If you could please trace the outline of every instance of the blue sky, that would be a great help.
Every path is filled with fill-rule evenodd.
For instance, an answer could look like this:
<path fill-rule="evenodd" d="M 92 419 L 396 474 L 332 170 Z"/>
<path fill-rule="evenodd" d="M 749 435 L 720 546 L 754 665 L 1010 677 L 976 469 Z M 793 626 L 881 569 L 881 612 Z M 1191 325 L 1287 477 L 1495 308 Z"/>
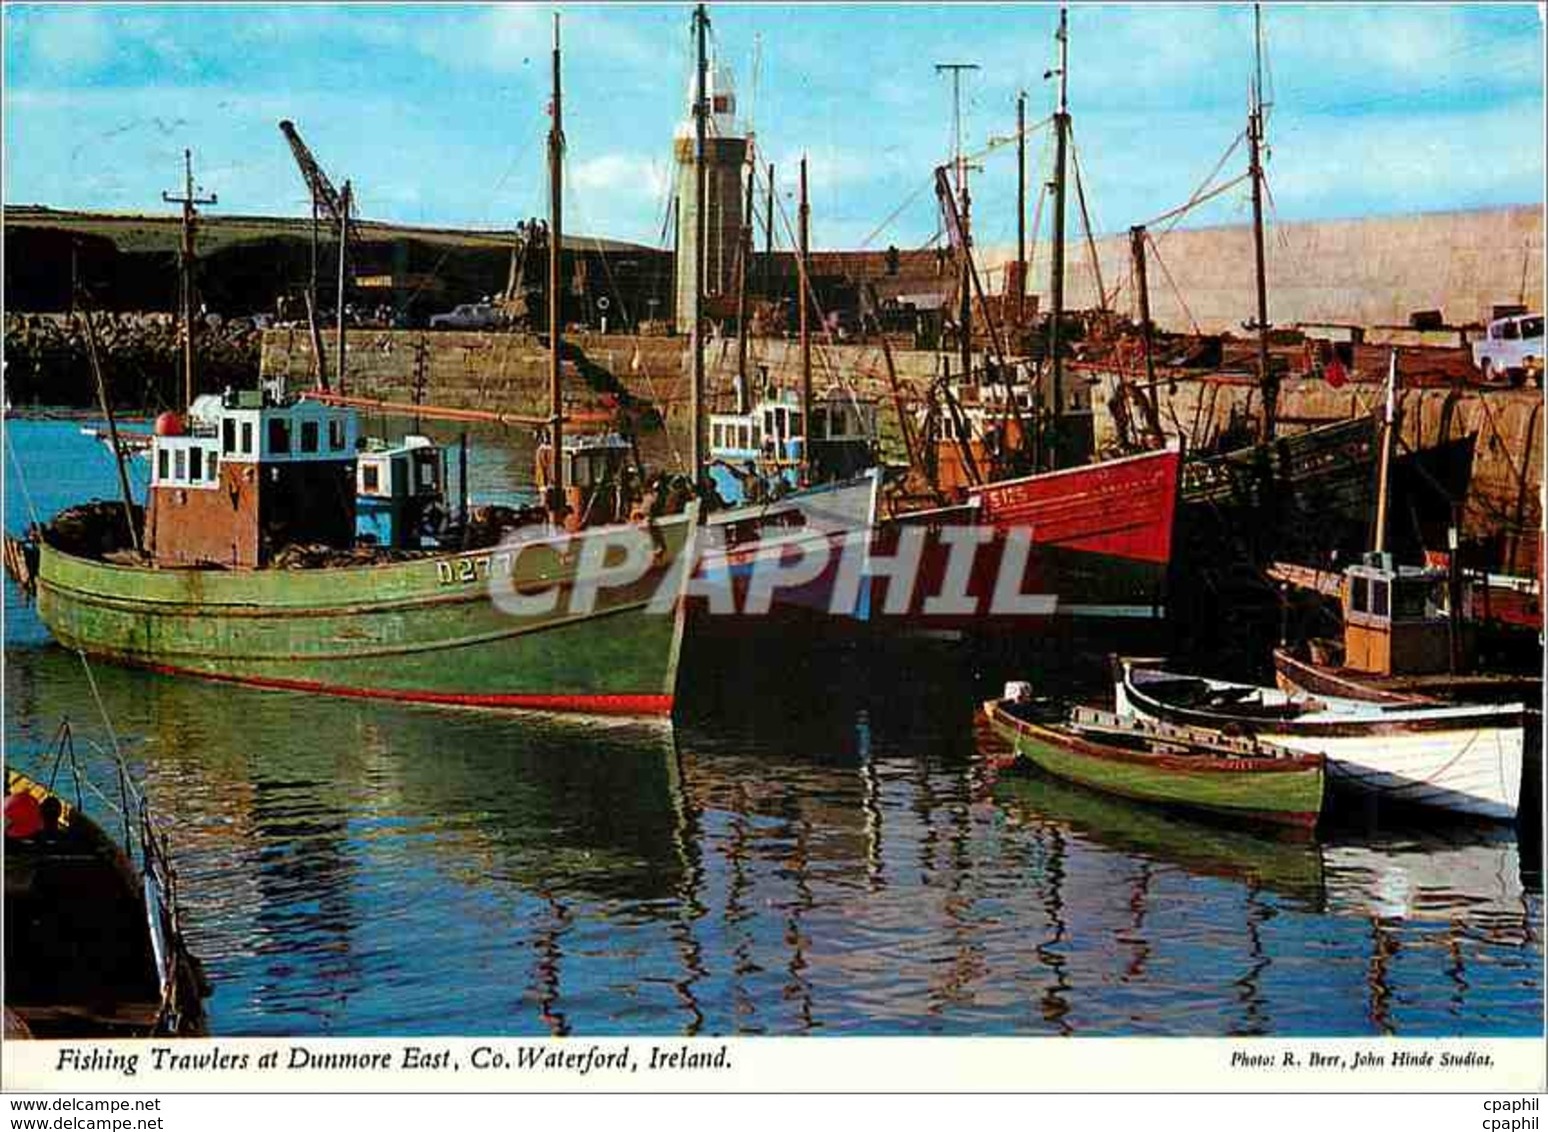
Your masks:
<path fill-rule="evenodd" d="M 5 5 L 5 202 L 160 213 L 160 191 L 180 188 L 182 148 L 195 150 L 197 182 L 220 195 L 219 213 L 305 214 L 308 196 L 275 123 L 289 116 L 335 182 L 352 177 L 365 216 L 408 223 L 503 227 L 547 209 L 543 154 L 551 13 L 562 12 L 568 141 L 566 228 L 658 245 L 666 208 L 672 131 L 684 114 L 692 63 L 689 6 Z M 1274 218 L 1292 220 L 1537 202 L 1544 200 L 1543 27 L 1536 5 L 1266 5 L 1264 15 L 1272 91 L 1269 174 Z M 809 155 L 816 246 L 922 246 L 936 230 L 929 171 L 949 150 L 949 85 L 932 67 L 937 60 L 979 63 L 966 85 L 964 134 L 971 149 L 1013 130 L 1015 92 L 1028 91 L 1030 123 L 1052 112 L 1055 6 L 712 5 L 715 55 L 735 71 L 741 103 L 788 192 L 799 154 Z M 1089 5 L 1070 9 L 1070 98 L 1077 146 L 1098 231 L 1120 230 L 1185 201 L 1243 129 L 1252 47 L 1251 6 Z M 990 154 L 974 185 L 980 243 L 1014 240 L 1015 149 Z M 1198 223 L 1238 222 L 1248 216 L 1245 185 L 1193 214 Z M 1046 131 L 1033 138 L 1028 155 L 1034 187 L 1051 161 Z M 1239 149 L 1224 176 L 1245 168 Z"/>

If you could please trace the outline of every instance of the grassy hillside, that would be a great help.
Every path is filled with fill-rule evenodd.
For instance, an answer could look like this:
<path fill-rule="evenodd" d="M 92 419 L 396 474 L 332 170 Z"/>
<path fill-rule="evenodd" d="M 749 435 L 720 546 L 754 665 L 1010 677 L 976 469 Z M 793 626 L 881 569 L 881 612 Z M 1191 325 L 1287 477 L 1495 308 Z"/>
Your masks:
<path fill-rule="evenodd" d="M 164 215 L 114 214 L 57 210 L 35 205 L 4 207 L 4 228 L 45 228 L 111 240 L 120 253 L 176 252 L 180 239 L 180 216 L 170 211 Z M 224 250 L 246 243 L 284 237 L 308 239 L 311 231 L 311 217 L 224 216 L 215 211 L 202 212 L 199 224 L 199 250 L 202 255 Z M 514 233 L 510 230 L 467 230 L 397 225 L 357 219 L 354 225 L 357 238 L 363 242 L 386 242 L 409 239 L 452 248 L 473 249 L 508 249 Z M 643 250 L 638 245 L 586 236 L 566 238 L 566 246 L 613 251 Z"/>

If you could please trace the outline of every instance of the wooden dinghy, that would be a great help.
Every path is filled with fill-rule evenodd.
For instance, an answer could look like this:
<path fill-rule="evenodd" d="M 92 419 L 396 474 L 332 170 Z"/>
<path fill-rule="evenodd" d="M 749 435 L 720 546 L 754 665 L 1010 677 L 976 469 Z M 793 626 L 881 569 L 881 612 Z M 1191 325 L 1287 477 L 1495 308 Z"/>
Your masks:
<path fill-rule="evenodd" d="M 1025 685 L 1009 685 L 1006 698 L 985 703 L 984 710 L 995 733 L 1013 747 L 1016 754 L 1048 773 L 1094 789 L 1138 800 L 1246 820 L 1307 829 L 1314 828 L 1321 810 L 1324 785 L 1324 760 L 1320 754 L 1295 753 L 1266 743 L 1183 727 L 1151 723 L 1084 707 L 1065 711 L 1017 693 Z"/>
<path fill-rule="evenodd" d="M 7 1035 L 47 1039 L 194 1036 L 204 1033 L 203 995 L 209 992 L 201 969 L 185 945 L 179 924 L 175 880 L 143 807 L 129 818 L 138 824 L 139 867 L 102 828 L 43 784 L 8 768 L 4 836 L 4 959 Z M 61 749 L 69 742 L 68 724 L 60 730 Z"/>
<path fill-rule="evenodd" d="M 1248 735 L 1294 750 L 1326 755 L 1330 783 L 1378 795 L 1387 800 L 1498 820 L 1515 820 L 1520 796 L 1526 713 L 1523 703 L 1466 706 L 1368 701 L 1329 695 L 1310 696 L 1231 682 L 1173 673 L 1132 660 L 1122 660 L 1117 686 L 1117 709 L 1122 717 Z"/>

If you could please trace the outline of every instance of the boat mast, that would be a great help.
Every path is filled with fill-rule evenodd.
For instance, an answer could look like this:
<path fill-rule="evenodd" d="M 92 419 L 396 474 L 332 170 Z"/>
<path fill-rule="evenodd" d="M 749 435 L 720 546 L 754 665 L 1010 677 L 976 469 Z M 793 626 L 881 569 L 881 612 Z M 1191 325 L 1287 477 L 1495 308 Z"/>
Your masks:
<path fill-rule="evenodd" d="M 1158 414 L 1158 395 L 1154 358 L 1154 332 L 1149 297 L 1146 248 L 1147 230 L 1143 224 L 1130 227 L 1131 251 L 1144 353 L 1145 384 L 1139 400 L 1153 442 L 1161 446 L 1164 442 Z"/>
<path fill-rule="evenodd" d="M 1255 258 L 1258 344 L 1258 364 L 1264 416 L 1264 441 L 1273 441 L 1276 432 L 1278 387 L 1277 378 L 1270 370 L 1268 343 L 1269 324 L 1267 310 L 1265 252 L 1263 217 L 1263 191 L 1264 175 L 1261 158 L 1264 129 L 1262 90 L 1262 37 L 1261 4 L 1254 4 L 1255 35 L 1255 67 L 1250 99 L 1248 133 Z"/>
<path fill-rule="evenodd" d="M 191 406 L 195 394 L 195 350 L 194 289 L 195 235 L 197 224 L 197 205 L 218 203 L 217 195 L 213 194 L 206 198 L 196 197 L 191 169 L 191 150 L 185 148 L 185 183 L 183 196 L 177 197 L 163 191 L 162 195 L 164 202 L 181 204 L 182 208 L 182 238 L 179 261 L 182 316 L 184 323 L 184 407 Z"/>
<path fill-rule="evenodd" d="M 1067 143 L 1070 122 L 1067 105 L 1067 8 L 1061 6 L 1058 38 L 1060 58 L 1058 70 L 1059 84 L 1058 108 L 1054 117 L 1056 144 L 1055 148 L 1054 205 L 1050 292 L 1051 300 L 1048 346 L 1051 363 L 1051 412 L 1050 439 L 1045 448 L 1045 459 L 1050 470 L 1060 465 L 1060 425 L 1063 405 L 1063 366 L 1061 354 L 1061 323 L 1064 310 L 1065 218 Z"/>
<path fill-rule="evenodd" d="M 698 4 L 694 13 L 697 58 L 695 97 L 693 109 L 695 136 L 694 163 L 694 220 L 696 236 L 694 243 L 694 307 L 691 331 L 692 373 L 690 408 L 692 427 L 690 454 L 693 481 L 697 489 L 703 469 L 705 451 L 703 411 L 704 385 L 703 305 L 705 286 L 705 248 L 707 237 L 706 196 L 706 140 L 708 111 L 706 34 L 708 19 L 704 4 Z"/>
<path fill-rule="evenodd" d="M 970 196 L 967 177 L 967 166 L 962 147 L 960 85 L 962 71 L 978 70 L 978 65 L 967 63 L 937 63 L 936 73 L 949 73 L 952 78 L 953 110 L 953 163 L 959 200 L 959 229 L 961 240 L 959 271 L 959 305 L 958 309 L 959 345 L 963 382 L 972 382 L 971 360 L 972 288 L 970 273 Z"/>
<path fill-rule="evenodd" d="M 88 357 L 96 388 L 99 406 L 108 426 L 109 440 L 113 451 L 126 523 L 133 549 L 138 555 L 142 550 L 140 531 L 135 521 L 133 499 L 125 463 L 125 455 L 120 443 L 114 414 L 99 356 L 95 324 L 91 308 L 82 301 L 81 310 L 87 333 Z"/>
<path fill-rule="evenodd" d="M 550 484 L 548 506 L 551 520 L 557 523 L 563 520 L 565 477 L 563 442 L 562 388 L 562 299 L 560 287 L 562 230 L 562 170 L 564 143 L 562 120 L 559 15 L 554 13 L 554 45 L 552 55 L 552 95 L 551 126 L 548 136 L 548 156 L 550 188 L 548 285 L 549 379 Z"/>
<path fill-rule="evenodd" d="M 737 311 L 738 343 L 737 368 L 739 387 L 737 413 L 747 413 L 748 388 L 748 296 L 753 253 L 753 198 L 756 162 L 750 159 L 746 166 L 743 221 L 740 234 L 740 270 L 738 276 Z"/>
<path fill-rule="evenodd" d="M 346 323 L 345 306 L 349 233 L 349 215 L 352 202 L 352 183 L 346 179 L 340 191 L 339 242 L 337 300 L 336 347 L 336 378 L 339 392 L 345 392 L 346 348 Z"/>
<path fill-rule="evenodd" d="M 812 385 L 811 346 L 809 320 L 809 232 L 810 212 L 807 179 L 807 161 L 804 155 L 800 162 L 800 197 L 798 215 L 798 299 L 801 375 L 802 453 L 801 482 L 805 485 L 812 483 L 812 464 L 810 440 L 813 433 L 811 415 Z"/>
<path fill-rule="evenodd" d="M 1018 93 L 1017 108 L 1018 175 L 1017 220 L 1017 288 L 1015 298 L 1018 333 L 1024 321 L 1025 311 L 1024 301 L 1026 289 L 1026 229 L 1025 225 L 1026 211 L 1026 132 L 1025 123 L 1026 91 Z"/>
<path fill-rule="evenodd" d="M 774 264 L 774 216 L 776 203 L 775 196 L 775 165 L 771 162 L 768 166 L 768 179 L 765 224 L 765 275 L 763 283 L 766 298 L 773 294 Z"/>
<path fill-rule="evenodd" d="M 1397 407 L 1398 350 L 1394 347 L 1390 354 L 1379 462 L 1375 527 L 1373 539 L 1373 550 L 1378 556 L 1386 550 L 1388 500 L 1390 485 L 1390 469 L 1394 445 Z"/>

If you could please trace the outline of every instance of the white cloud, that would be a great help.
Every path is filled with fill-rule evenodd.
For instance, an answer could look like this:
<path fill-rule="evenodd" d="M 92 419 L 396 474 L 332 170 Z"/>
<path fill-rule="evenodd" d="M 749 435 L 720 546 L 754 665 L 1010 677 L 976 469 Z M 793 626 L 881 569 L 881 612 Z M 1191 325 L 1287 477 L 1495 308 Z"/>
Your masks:
<path fill-rule="evenodd" d="M 30 10 L 24 23 L 12 25 L 10 33 L 17 36 L 20 44 L 29 48 L 43 62 L 62 69 L 89 70 L 105 60 L 112 49 L 114 34 L 102 10 L 88 7 L 63 7 Z"/>
<path fill-rule="evenodd" d="M 651 201 L 659 199 L 666 191 L 668 176 L 665 161 L 637 154 L 607 153 L 577 163 L 569 170 L 569 187 L 576 192 L 622 194 Z"/>
<path fill-rule="evenodd" d="M 553 42 L 553 9 L 527 4 L 496 4 L 465 15 L 462 8 L 447 8 L 447 14 L 434 22 L 415 26 L 406 33 L 390 23 L 377 24 L 375 20 L 360 20 L 364 35 L 389 35 L 393 42 L 421 51 L 449 68 L 509 73 L 550 61 Z M 583 10 L 563 12 L 560 28 L 561 42 L 567 55 L 582 51 L 589 60 L 606 60 L 616 64 L 649 65 L 659 60 L 659 47 L 644 42 L 625 22 Z"/>
<path fill-rule="evenodd" d="M 1464 203 L 1476 198 L 1541 201 L 1544 170 L 1544 141 L 1538 129 L 1523 132 L 1523 123 L 1541 114 L 1541 102 L 1466 113 L 1418 115 L 1407 113 L 1336 122 L 1322 122 L 1294 133 L 1277 149 L 1269 168 L 1270 185 L 1281 209 L 1291 213 L 1322 209 L 1352 196 L 1369 204 L 1390 202 L 1389 212 L 1431 208 L 1459 199 Z"/>

